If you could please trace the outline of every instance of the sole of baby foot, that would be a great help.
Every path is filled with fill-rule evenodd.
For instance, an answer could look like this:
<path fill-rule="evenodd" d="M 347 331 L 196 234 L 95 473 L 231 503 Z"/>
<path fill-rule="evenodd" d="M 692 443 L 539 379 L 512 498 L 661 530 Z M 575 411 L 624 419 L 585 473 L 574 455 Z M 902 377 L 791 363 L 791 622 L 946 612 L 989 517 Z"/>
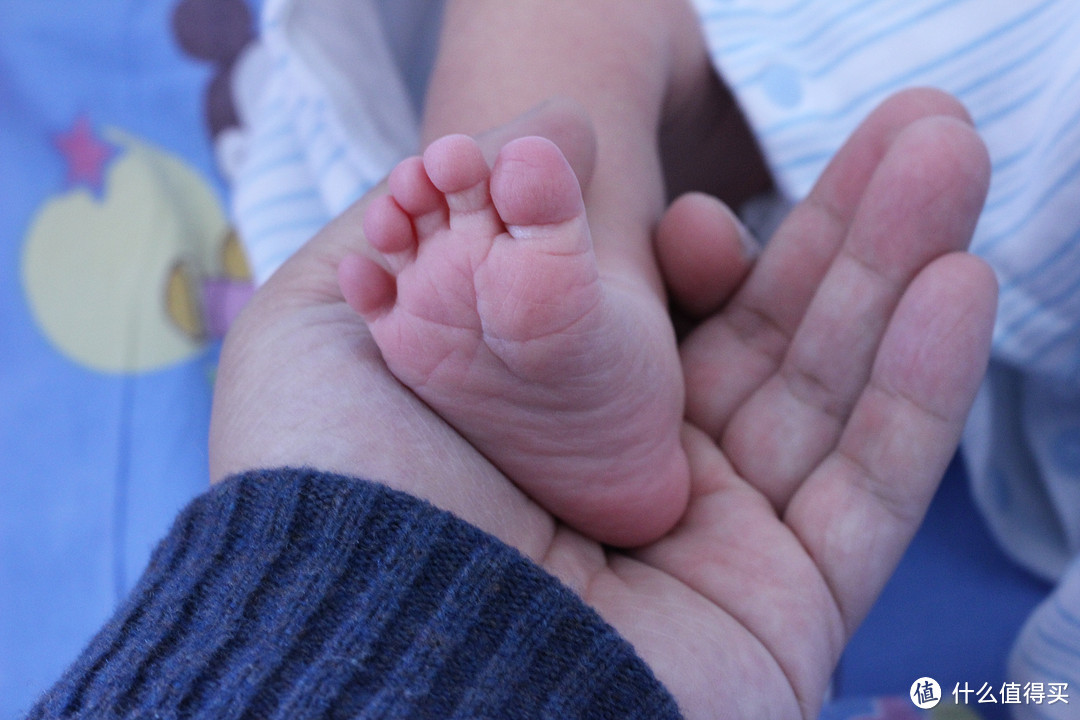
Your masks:
<path fill-rule="evenodd" d="M 342 263 L 339 276 L 346 300 L 366 320 L 390 370 L 549 511 L 588 535 L 610 544 L 637 545 L 656 539 L 676 523 L 685 506 L 689 477 L 679 438 L 683 401 L 678 358 L 669 321 L 659 300 L 628 289 L 636 284 L 602 281 L 593 249 L 579 180 L 556 145 L 537 136 L 515 140 L 502 148 L 491 171 L 472 138 L 451 135 L 434 142 L 421 158 L 406 160 L 390 175 L 390 197 L 370 207 L 364 223 L 370 245 L 383 255 L 379 263 L 356 255 Z"/>

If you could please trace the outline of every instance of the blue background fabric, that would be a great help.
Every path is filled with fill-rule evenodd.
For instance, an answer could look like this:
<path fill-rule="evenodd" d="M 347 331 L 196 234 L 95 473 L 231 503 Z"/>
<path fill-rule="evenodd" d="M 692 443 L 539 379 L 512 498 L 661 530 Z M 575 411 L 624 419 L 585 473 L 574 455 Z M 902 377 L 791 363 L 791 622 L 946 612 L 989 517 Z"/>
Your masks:
<path fill-rule="evenodd" d="M 1017 680 L 1007 675 L 1007 657 L 1024 621 L 1051 588 L 1010 560 L 996 544 L 973 503 L 963 462 L 959 457 L 951 465 L 921 527 L 889 583 L 843 655 L 833 683 L 837 698 L 906 695 L 913 682 L 922 677 L 935 678 L 948 698 L 957 684 L 980 688 L 985 682 L 999 691 L 1004 683 Z M 1009 717 L 1003 704 L 974 704 L 968 708 L 987 720 L 1003 720 Z"/>
<path fill-rule="evenodd" d="M 206 97 L 219 66 L 184 51 L 173 25 L 178 0 L 103 0 L 99 2 L 10 0 L 0 4 L 0 464 L 6 469 L 0 485 L 0 719 L 16 718 L 73 658 L 136 580 L 154 546 L 184 504 L 207 486 L 206 447 L 213 376 L 220 342 L 206 320 L 200 289 L 226 274 L 213 266 L 227 226 Z M 179 285 L 196 289 L 169 299 L 174 266 L 181 268 Z"/>

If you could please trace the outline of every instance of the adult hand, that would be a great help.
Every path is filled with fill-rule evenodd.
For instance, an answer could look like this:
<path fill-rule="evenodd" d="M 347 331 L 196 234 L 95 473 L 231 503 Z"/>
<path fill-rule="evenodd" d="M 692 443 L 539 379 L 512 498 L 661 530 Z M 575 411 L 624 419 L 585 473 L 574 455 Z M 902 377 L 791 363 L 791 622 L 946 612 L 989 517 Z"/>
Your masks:
<path fill-rule="evenodd" d="M 959 252 L 968 242 L 985 194 L 989 169 L 984 148 L 956 103 L 936 92 L 920 91 L 897 96 L 868 119 L 777 233 L 737 295 L 690 336 L 683 347 L 690 418 L 683 432 L 693 473 L 692 499 L 684 520 L 665 539 L 632 552 L 613 552 L 557 523 L 389 375 L 362 323 L 339 296 L 336 267 L 344 253 L 363 249 L 359 206 L 337 219 L 275 275 L 238 320 L 223 352 L 212 426 L 211 461 L 214 478 L 257 466 L 304 465 L 378 480 L 436 503 L 513 545 L 568 584 L 631 642 L 673 693 L 686 717 L 816 718 L 832 667 L 908 542 L 952 453 L 985 364 L 994 305 L 995 281 L 984 264 Z"/>
<path fill-rule="evenodd" d="M 660 542 L 629 555 L 609 555 L 575 582 L 585 598 L 629 638 L 679 700 L 687 717 L 817 717 L 829 677 L 844 647 L 878 595 L 914 533 L 953 453 L 986 364 L 996 302 L 996 281 L 985 263 L 964 253 L 981 210 L 989 180 L 989 159 L 963 108 L 942 93 L 918 89 L 895 96 L 873 113 L 838 153 L 809 196 L 784 221 L 737 294 L 684 342 L 682 350 L 688 402 L 686 442 L 693 470 L 692 501 L 682 524 Z"/>

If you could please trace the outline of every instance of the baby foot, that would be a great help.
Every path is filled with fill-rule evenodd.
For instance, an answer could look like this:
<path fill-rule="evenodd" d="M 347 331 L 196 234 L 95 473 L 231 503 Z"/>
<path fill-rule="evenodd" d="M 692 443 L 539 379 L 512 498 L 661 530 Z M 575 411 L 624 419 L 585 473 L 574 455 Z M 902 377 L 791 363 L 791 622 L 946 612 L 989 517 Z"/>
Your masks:
<path fill-rule="evenodd" d="M 382 256 L 382 265 L 357 255 L 343 262 L 338 276 L 347 302 L 366 320 L 390 370 L 550 512 L 592 537 L 611 544 L 638 545 L 660 537 L 677 522 L 686 504 L 689 477 L 679 437 L 683 406 L 682 382 L 671 325 L 661 304 L 634 285 L 600 277 L 578 179 L 556 144 L 535 136 L 505 144 L 490 171 L 475 141 L 465 136 L 448 136 L 432 144 L 422 156 L 403 161 L 389 176 L 390 194 L 369 207 L 363 224 L 369 242 Z"/>

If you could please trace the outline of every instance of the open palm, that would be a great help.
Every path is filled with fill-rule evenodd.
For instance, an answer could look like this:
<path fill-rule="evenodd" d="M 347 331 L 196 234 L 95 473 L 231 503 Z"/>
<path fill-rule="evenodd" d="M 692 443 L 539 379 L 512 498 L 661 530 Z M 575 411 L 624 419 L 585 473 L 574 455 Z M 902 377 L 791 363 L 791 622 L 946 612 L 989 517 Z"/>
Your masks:
<path fill-rule="evenodd" d="M 335 280 L 339 258 L 363 244 L 356 231 L 362 207 L 351 210 L 298 253 L 258 295 L 232 332 L 222 359 L 212 432 L 211 461 L 215 478 L 253 467 L 303 465 L 375 479 L 434 502 L 513 545 L 567 583 L 630 641 L 675 696 L 686 717 L 815 718 L 833 666 L 911 537 L 955 447 L 986 360 L 994 303 L 994 278 L 982 263 L 964 253 L 985 194 L 988 172 L 985 151 L 956 103 L 936 93 L 918 90 L 895 97 L 864 123 L 826 171 L 813 193 L 785 222 L 737 294 L 684 341 L 683 354 L 689 407 L 684 437 L 693 472 L 692 502 L 680 525 L 656 544 L 630 552 L 612 551 L 567 528 L 536 505 L 387 373 L 365 328 L 340 297 Z"/>

